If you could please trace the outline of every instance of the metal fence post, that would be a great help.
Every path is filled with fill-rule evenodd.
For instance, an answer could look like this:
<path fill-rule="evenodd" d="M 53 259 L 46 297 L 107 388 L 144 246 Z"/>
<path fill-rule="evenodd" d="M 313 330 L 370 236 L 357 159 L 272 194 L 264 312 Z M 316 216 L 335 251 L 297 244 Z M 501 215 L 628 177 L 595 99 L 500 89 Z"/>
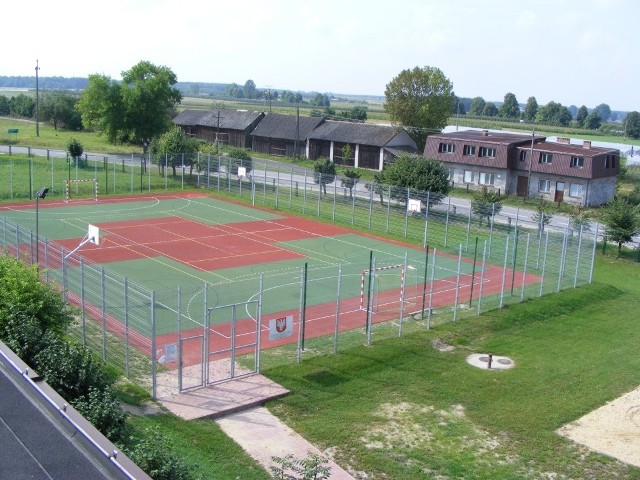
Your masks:
<path fill-rule="evenodd" d="M 483 243 L 483 247 L 482 266 L 481 270 L 479 290 L 477 304 L 477 315 L 480 315 L 481 311 L 481 306 L 483 291 L 484 282 L 485 266 L 487 251 L 487 243 L 486 239 Z"/>
<path fill-rule="evenodd" d="M 453 317 L 453 321 L 456 322 L 457 320 L 458 303 L 460 284 L 461 259 L 462 257 L 462 244 L 460 244 L 458 250 L 458 259 L 456 277 L 456 285 L 454 297 L 454 302 L 453 309 L 454 307 Z"/>
<path fill-rule="evenodd" d="M 336 307 L 335 314 L 334 339 L 334 354 L 336 354 L 338 346 L 339 324 L 340 309 L 341 289 L 342 263 L 338 264 L 337 279 Z"/>
<path fill-rule="evenodd" d="M 155 289 L 151 293 L 150 304 L 151 326 L 151 345 L 152 375 L 152 399 L 157 400 L 157 371 L 156 348 L 156 329 L 155 306 Z"/>
<path fill-rule="evenodd" d="M 125 346 L 124 344 L 125 352 L 125 371 L 128 379 L 130 375 L 129 362 L 129 295 L 128 280 L 126 276 L 124 279 L 124 338 Z"/>
<path fill-rule="evenodd" d="M 107 362 L 107 345 L 106 332 L 107 328 L 106 323 L 106 302 L 105 271 L 104 266 L 101 266 L 100 272 L 101 278 L 101 309 L 102 331 L 102 350 L 103 360 Z"/>
<path fill-rule="evenodd" d="M 499 305 L 499 308 L 502 308 L 503 304 L 504 293 L 506 280 L 507 265 L 509 248 L 509 240 L 510 236 L 507 234 L 505 244 L 505 251 L 503 269 L 501 289 Z"/>
<path fill-rule="evenodd" d="M 524 296 L 526 285 L 526 279 L 528 263 L 528 259 L 530 242 L 530 233 L 527 233 L 526 249 L 525 253 L 524 266 L 522 280 L 520 300 L 522 301 L 524 300 Z"/>
<path fill-rule="evenodd" d="M 549 232 L 547 230 L 546 235 L 544 248 L 543 261 L 541 275 L 540 289 L 539 296 L 542 296 L 543 292 L 545 276 L 548 247 Z"/>

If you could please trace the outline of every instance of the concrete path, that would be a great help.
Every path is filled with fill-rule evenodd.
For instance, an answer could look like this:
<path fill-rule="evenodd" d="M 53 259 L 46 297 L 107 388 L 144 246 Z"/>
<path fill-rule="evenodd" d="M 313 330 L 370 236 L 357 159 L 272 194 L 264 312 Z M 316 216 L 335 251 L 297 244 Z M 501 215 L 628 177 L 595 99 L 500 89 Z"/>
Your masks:
<path fill-rule="evenodd" d="M 268 471 L 270 467 L 276 465 L 272 460 L 273 456 L 282 457 L 291 454 L 297 459 L 305 459 L 312 453 L 325 457 L 323 453 L 273 415 L 265 407 L 258 407 L 217 419 L 216 421 L 223 431 L 237 442 L 245 451 Z M 353 477 L 333 461 L 328 461 L 327 466 L 331 471 L 330 480 L 353 480 Z"/>

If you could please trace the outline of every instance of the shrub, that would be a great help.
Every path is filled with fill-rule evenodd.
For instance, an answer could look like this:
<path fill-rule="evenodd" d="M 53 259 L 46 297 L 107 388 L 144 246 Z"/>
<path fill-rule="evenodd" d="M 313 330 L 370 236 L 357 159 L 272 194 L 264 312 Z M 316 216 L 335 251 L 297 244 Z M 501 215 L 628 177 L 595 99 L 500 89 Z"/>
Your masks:
<path fill-rule="evenodd" d="M 145 435 L 141 438 L 131 438 L 132 447 L 124 449 L 127 456 L 155 480 L 187 480 L 191 478 L 191 468 L 174 455 L 172 454 L 172 450 L 162 435 L 157 428 L 146 428 Z"/>
<path fill-rule="evenodd" d="M 125 439 L 127 430 L 126 425 L 126 419 L 127 415 L 121 408 L 110 389 L 105 390 L 101 390 L 90 386 L 88 394 L 80 397 L 71 402 L 74 407 L 104 435 L 113 442 L 119 442 Z"/>

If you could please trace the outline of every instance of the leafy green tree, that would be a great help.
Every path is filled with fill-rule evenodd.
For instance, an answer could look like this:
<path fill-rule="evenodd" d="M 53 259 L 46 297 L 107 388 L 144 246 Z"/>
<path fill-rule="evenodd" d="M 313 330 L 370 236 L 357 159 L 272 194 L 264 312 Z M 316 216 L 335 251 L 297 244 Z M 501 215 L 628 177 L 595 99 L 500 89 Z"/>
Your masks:
<path fill-rule="evenodd" d="M 636 111 L 632 111 L 626 115 L 624 122 L 624 127 L 626 136 L 630 138 L 636 139 L 640 138 L 640 113 Z"/>
<path fill-rule="evenodd" d="M 632 240 L 633 236 L 640 233 L 640 207 L 631 205 L 624 199 L 616 199 L 604 208 L 603 219 L 605 226 L 605 234 L 608 239 L 618 243 L 618 256 L 620 256 L 623 244 Z"/>
<path fill-rule="evenodd" d="M 401 202 L 407 202 L 407 188 L 415 190 L 411 195 L 419 199 L 429 208 L 440 203 L 445 195 L 449 192 L 451 187 L 448 179 L 449 171 L 436 159 L 412 156 L 407 154 L 399 157 L 391 164 L 386 167 L 378 178 L 379 183 L 391 185 L 391 196 Z"/>
<path fill-rule="evenodd" d="M 455 95 L 454 94 L 454 98 L 452 102 L 452 115 L 465 115 L 466 113 L 465 104 L 463 100 Z"/>
<path fill-rule="evenodd" d="M 315 162 L 314 169 L 314 182 L 320 185 L 321 192 L 323 191 L 326 196 L 326 189 L 326 185 L 331 183 L 335 180 L 336 174 L 336 168 L 334 163 L 330 159 L 327 158 L 323 159 L 319 159 Z"/>
<path fill-rule="evenodd" d="M 238 148 L 228 148 L 226 149 L 229 159 L 228 163 L 229 173 L 234 175 L 238 175 L 238 167 L 244 167 L 247 174 L 252 171 L 252 158 L 249 150 Z"/>
<path fill-rule="evenodd" d="M 340 112 L 340 116 L 345 118 L 363 121 L 367 121 L 367 111 L 366 107 L 355 106 L 348 110 L 344 110 Z"/>
<path fill-rule="evenodd" d="M 581 232 L 587 232 L 591 230 L 591 213 L 586 210 L 580 210 L 570 215 L 570 220 L 569 224 L 572 231 Z"/>
<path fill-rule="evenodd" d="M 520 114 L 520 110 L 518 102 L 516 96 L 510 92 L 505 95 L 503 104 L 499 107 L 499 116 L 505 118 L 519 118 Z"/>
<path fill-rule="evenodd" d="M 22 117 L 29 118 L 33 117 L 35 113 L 35 100 L 29 96 L 22 93 L 18 95 L 10 98 L 9 102 L 10 112 L 11 115 Z"/>
<path fill-rule="evenodd" d="M 40 112 L 39 115 L 41 120 L 51 122 L 55 131 L 59 127 L 63 127 L 69 130 L 77 130 L 81 128 L 82 124 L 80 115 L 76 107 L 79 97 L 69 93 L 61 91 L 56 91 L 52 92 L 46 92 L 41 99 L 39 108 Z"/>
<path fill-rule="evenodd" d="M 584 128 L 586 119 L 589 114 L 587 107 L 583 105 L 579 108 L 577 113 L 576 116 L 576 123 L 577 123 L 579 127 Z"/>
<path fill-rule="evenodd" d="M 87 162 L 81 158 L 84 152 L 83 146 L 80 142 L 76 137 L 71 137 L 67 143 L 67 152 L 75 165 L 82 167 L 87 167 Z"/>
<path fill-rule="evenodd" d="M 609 105 L 602 103 L 595 107 L 594 111 L 598 113 L 602 121 L 602 122 L 606 122 L 610 120 L 611 116 L 611 110 L 609 106 Z"/>
<path fill-rule="evenodd" d="M 598 112 L 594 110 L 587 116 L 584 123 L 584 127 L 591 130 L 595 130 L 599 129 L 602 124 L 602 120 Z"/>
<path fill-rule="evenodd" d="M 353 198 L 353 190 L 360 180 L 361 174 L 355 169 L 348 168 L 344 170 L 344 175 L 341 180 L 341 185 L 349 190 L 349 196 Z"/>
<path fill-rule="evenodd" d="M 531 122 L 535 120 L 538 109 L 538 105 L 537 101 L 535 97 L 532 96 L 528 98 L 524 111 L 524 117 L 526 121 Z"/>
<path fill-rule="evenodd" d="M 82 116 L 83 125 L 105 134 L 110 142 L 136 142 L 162 134 L 172 126 L 171 115 L 175 107 L 183 99 L 180 91 L 173 87 L 177 82 L 177 77 L 168 67 L 156 66 L 146 61 L 142 61 L 123 74 L 122 82 L 114 82 L 107 76 L 94 74 L 89 76 L 89 82 L 78 104 L 78 108 Z"/>
<path fill-rule="evenodd" d="M 497 192 L 492 190 L 490 191 L 487 186 L 483 186 L 474 196 L 471 202 L 472 213 L 480 219 L 480 224 L 483 218 L 487 218 L 487 226 L 491 226 L 491 220 L 495 215 L 499 214 L 502 209 L 501 197 Z"/>
<path fill-rule="evenodd" d="M 483 115 L 483 112 L 486 104 L 485 100 L 481 97 L 476 97 L 472 99 L 471 104 L 469 109 L 469 113 L 470 115 L 479 116 Z"/>
<path fill-rule="evenodd" d="M 498 109 L 494 103 L 492 102 L 486 102 L 485 106 L 482 112 L 482 116 L 493 117 L 498 115 Z"/>
<path fill-rule="evenodd" d="M 423 68 L 417 67 L 411 70 L 404 70 L 387 84 L 385 91 L 385 98 L 384 109 L 390 115 L 391 121 L 406 126 L 408 131 L 416 142 L 420 151 L 425 147 L 427 131 L 440 130 L 446 125 L 451 112 L 453 97 L 453 85 L 439 68 L 427 66 Z"/>
<path fill-rule="evenodd" d="M 165 167 L 172 167 L 173 177 L 177 176 L 177 166 L 193 166 L 193 153 L 198 152 L 198 142 L 187 137 L 179 126 L 175 126 L 164 134 L 160 136 L 157 143 L 152 143 L 152 160 L 157 163 L 160 171 Z"/>
<path fill-rule="evenodd" d="M 559 103 L 551 101 L 546 105 L 539 108 L 536 117 L 536 122 L 543 124 L 557 126 L 568 126 L 572 119 L 572 117 L 568 109 Z"/>
<path fill-rule="evenodd" d="M 10 104 L 9 99 L 8 97 L 4 95 L 0 95 L 0 116 L 8 116 L 10 113 Z"/>
<path fill-rule="evenodd" d="M 532 216 L 533 221 L 535 221 L 537 225 L 539 237 L 544 231 L 545 227 L 551 223 L 553 216 L 554 204 L 541 198 L 536 201 L 535 210 Z"/>
<path fill-rule="evenodd" d="M 244 97 L 250 99 L 256 98 L 256 86 L 254 81 L 250 79 L 245 82 L 245 84 L 243 88 Z"/>
<path fill-rule="evenodd" d="M 62 334 L 70 323 L 72 319 L 69 312 L 64 307 L 64 303 L 59 291 L 50 283 L 40 282 L 36 265 L 29 268 L 23 267 L 19 260 L 9 256 L 0 256 L 0 334 L 5 328 L 5 323 L 12 314 L 19 313 L 27 318 L 32 318 L 36 320 L 43 331 L 50 331 Z"/>

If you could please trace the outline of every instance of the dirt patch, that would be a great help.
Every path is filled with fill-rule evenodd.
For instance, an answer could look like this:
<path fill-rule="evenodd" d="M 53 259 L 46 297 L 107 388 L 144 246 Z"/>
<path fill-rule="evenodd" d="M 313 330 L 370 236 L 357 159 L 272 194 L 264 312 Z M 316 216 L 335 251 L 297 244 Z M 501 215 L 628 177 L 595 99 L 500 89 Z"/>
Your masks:
<path fill-rule="evenodd" d="M 613 457 L 625 463 L 640 467 L 640 387 L 610 402 L 577 420 L 560 428 L 558 433 L 597 452 Z"/>

